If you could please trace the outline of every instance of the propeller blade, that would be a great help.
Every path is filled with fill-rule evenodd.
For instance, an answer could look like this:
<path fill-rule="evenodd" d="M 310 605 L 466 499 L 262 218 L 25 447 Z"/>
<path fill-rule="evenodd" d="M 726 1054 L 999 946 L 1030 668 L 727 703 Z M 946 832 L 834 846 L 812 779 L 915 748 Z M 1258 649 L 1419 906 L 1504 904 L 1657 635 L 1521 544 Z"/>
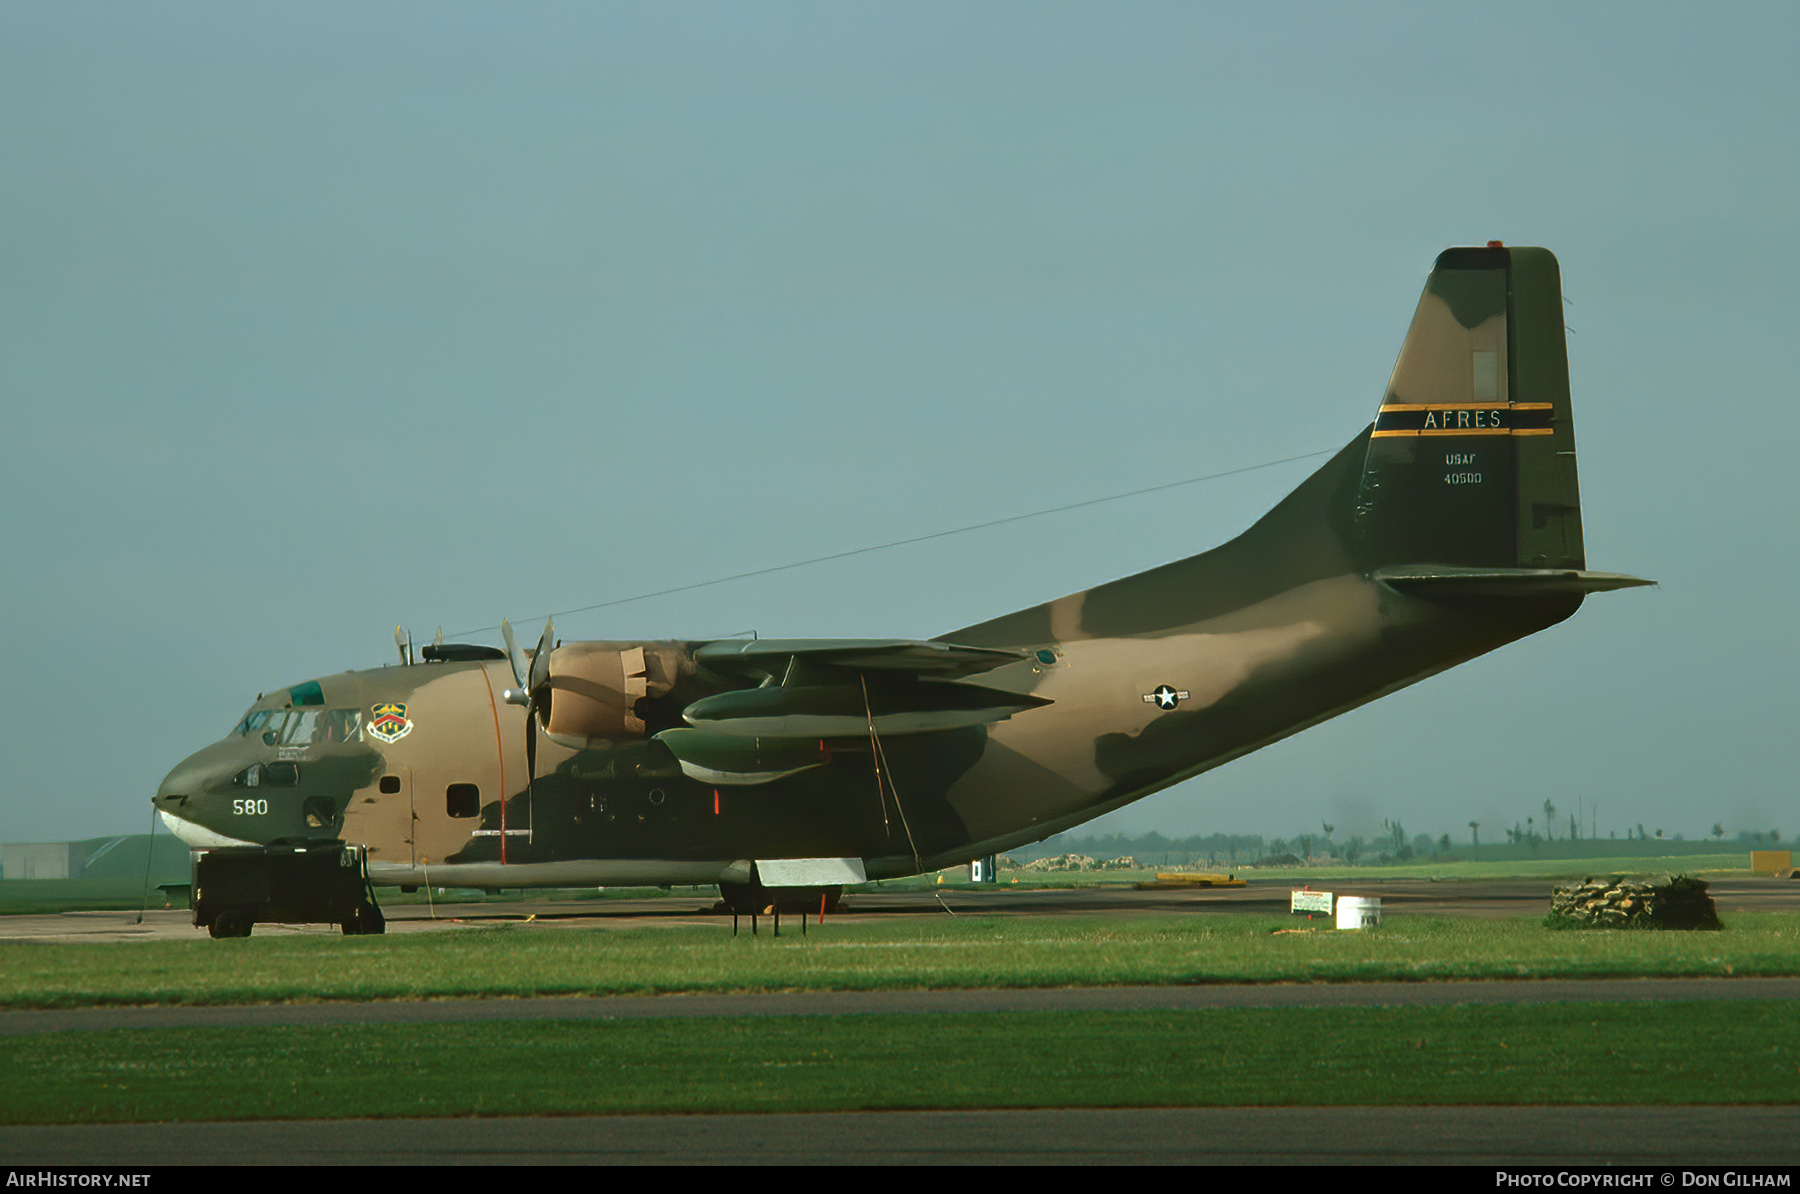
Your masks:
<path fill-rule="evenodd" d="M 534 694 L 548 681 L 551 655 L 554 648 L 554 639 L 553 622 L 548 619 L 539 641 L 531 666 L 529 691 Z"/>
<path fill-rule="evenodd" d="M 410 633 L 402 627 L 397 625 L 395 631 L 395 641 L 401 664 L 406 665 L 411 663 L 411 645 Z"/>
<path fill-rule="evenodd" d="M 518 646 L 513 632 L 508 621 L 503 619 L 501 629 L 507 652 L 518 689 L 506 691 L 505 698 L 509 703 L 525 704 L 528 699 L 527 668 L 525 657 Z"/>

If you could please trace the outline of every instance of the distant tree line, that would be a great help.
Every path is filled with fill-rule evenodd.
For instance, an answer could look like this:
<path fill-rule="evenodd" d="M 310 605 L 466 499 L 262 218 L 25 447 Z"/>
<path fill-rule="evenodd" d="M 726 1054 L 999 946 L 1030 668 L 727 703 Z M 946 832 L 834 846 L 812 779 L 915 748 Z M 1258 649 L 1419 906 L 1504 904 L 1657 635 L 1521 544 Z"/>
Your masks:
<path fill-rule="evenodd" d="M 1225 871 L 1246 866 L 1300 865 L 1308 859 L 1329 860 L 1353 866 L 1377 866 L 1429 860 L 1595 858 L 1652 855 L 1663 856 L 1714 853 L 1727 849 L 1722 825 L 1715 824 L 1709 836 L 1692 840 L 1667 836 L 1653 827 L 1629 829 L 1624 837 L 1592 838 L 1573 832 L 1552 837 L 1541 829 L 1534 816 L 1524 824 L 1504 831 L 1504 841 L 1482 840 L 1479 822 L 1471 822 L 1469 838 L 1454 842 L 1448 833 L 1408 835 L 1399 820 L 1385 821 L 1381 835 L 1338 837 L 1334 825 L 1322 824 L 1320 833 L 1304 832 L 1285 837 L 1256 834 L 1211 834 L 1173 838 L 1154 832 L 1138 836 L 1062 834 L 1006 852 L 1018 863 L 1075 852 L 1098 859 L 1132 856 L 1143 867 L 1201 866 Z M 1732 844 L 1745 849 L 1781 843 L 1779 830 L 1738 832 Z"/>

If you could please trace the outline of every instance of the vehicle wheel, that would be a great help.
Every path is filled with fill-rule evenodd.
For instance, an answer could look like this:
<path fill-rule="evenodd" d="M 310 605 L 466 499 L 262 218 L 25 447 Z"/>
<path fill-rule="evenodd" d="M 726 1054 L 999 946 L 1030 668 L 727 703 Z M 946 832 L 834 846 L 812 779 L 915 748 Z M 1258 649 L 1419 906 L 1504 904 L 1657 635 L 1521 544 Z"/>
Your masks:
<path fill-rule="evenodd" d="M 231 938 L 246 938 L 251 935 L 253 920 L 248 911 L 234 908 L 221 911 L 214 918 L 209 928 L 209 933 L 214 939 Z"/>

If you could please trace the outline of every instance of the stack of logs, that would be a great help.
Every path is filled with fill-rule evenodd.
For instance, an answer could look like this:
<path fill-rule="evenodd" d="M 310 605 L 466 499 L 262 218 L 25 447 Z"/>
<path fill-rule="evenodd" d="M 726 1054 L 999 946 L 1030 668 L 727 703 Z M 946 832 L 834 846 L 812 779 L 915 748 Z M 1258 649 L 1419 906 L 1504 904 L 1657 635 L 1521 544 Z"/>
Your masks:
<path fill-rule="evenodd" d="M 1723 928 L 1705 882 L 1688 876 L 1666 876 L 1658 879 L 1629 881 L 1617 876 L 1607 879 L 1588 878 L 1578 884 L 1553 889 L 1552 905 L 1548 923 L 1563 927 L 1598 928 L 1702 929 L 1715 930 Z"/>

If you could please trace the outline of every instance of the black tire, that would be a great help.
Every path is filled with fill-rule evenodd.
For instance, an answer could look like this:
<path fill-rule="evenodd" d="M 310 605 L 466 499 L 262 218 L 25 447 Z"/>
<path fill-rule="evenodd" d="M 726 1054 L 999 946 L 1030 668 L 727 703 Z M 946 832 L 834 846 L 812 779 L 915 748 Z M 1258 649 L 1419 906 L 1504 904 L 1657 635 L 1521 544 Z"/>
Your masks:
<path fill-rule="evenodd" d="M 721 882 L 718 886 L 721 900 L 727 909 L 741 915 L 759 915 L 769 903 L 767 890 L 757 885 L 730 883 Z"/>
<path fill-rule="evenodd" d="M 340 923 L 344 936 L 361 935 L 380 935 L 385 933 L 385 919 L 379 909 L 374 907 L 364 907 L 358 909 Z"/>
<path fill-rule="evenodd" d="M 229 908 L 217 913 L 209 927 L 210 936 L 215 939 L 232 938 L 246 938 L 251 935 L 253 924 L 253 917 L 247 909 Z"/>

